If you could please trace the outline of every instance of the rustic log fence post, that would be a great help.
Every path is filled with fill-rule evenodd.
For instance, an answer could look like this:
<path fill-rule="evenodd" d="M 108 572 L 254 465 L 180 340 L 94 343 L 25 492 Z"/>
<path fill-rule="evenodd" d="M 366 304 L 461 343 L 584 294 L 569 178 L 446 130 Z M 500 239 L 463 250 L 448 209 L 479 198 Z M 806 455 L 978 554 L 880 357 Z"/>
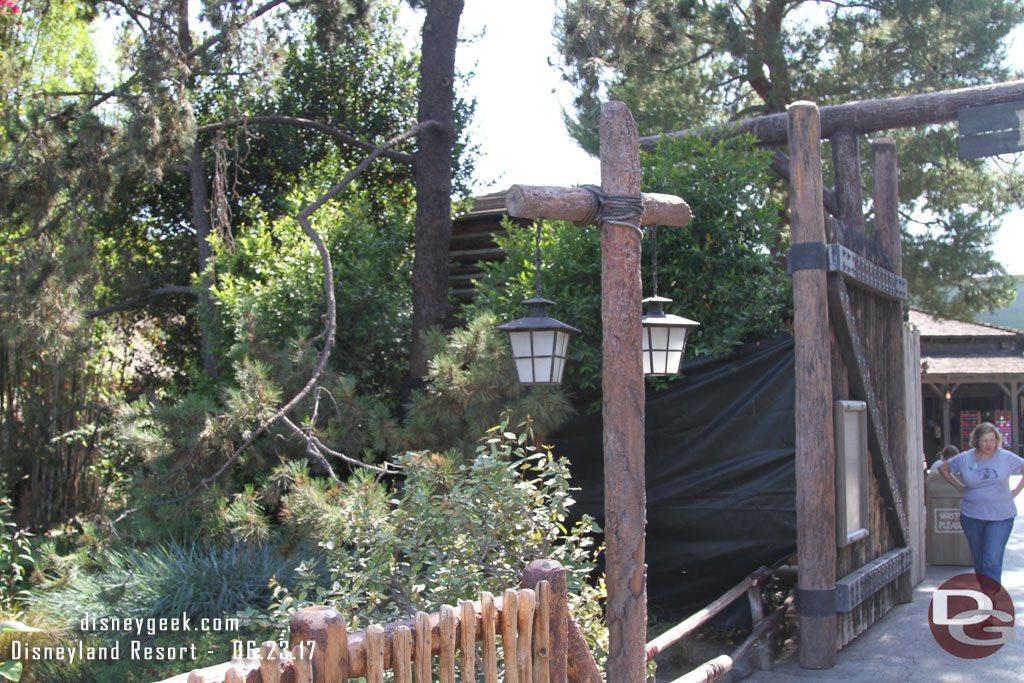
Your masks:
<path fill-rule="evenodd" d="M 791 163 L 791 208 L 793 243 L 790 259 L 793 278 L 796 396 L 796 472 L 797 546 L 799 569 L 797 589 L 797 608 L 800 619 L 799 663 L 805 668 L 824 669 L 834 667 L 837 650 L 836 591 L 835 474 L 831 379 L 831 355 L 827 295 L 820 124 L 817 107 L 811 102 L 796 102 L 788 108 L 788 134 Z"/>

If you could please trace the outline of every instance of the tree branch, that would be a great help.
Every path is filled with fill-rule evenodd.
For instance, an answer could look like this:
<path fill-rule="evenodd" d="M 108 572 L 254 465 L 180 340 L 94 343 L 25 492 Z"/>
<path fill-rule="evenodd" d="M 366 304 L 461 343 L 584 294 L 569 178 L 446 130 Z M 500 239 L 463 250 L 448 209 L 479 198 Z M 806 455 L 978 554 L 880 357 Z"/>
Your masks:
<path fill-rule="evenodd" d="M 318 439 L 301 431 L 287 416 L 316 386 L 325 368 L 333 346 L 336 327 L 336 313 L 333 272 L 330 255 L 322 239 L 309 223 L 309 216 L 339 193 L 377 158 L 394 146 L 426 130 L 443 124 L 429 119 L 420 123 L 376 148 L 361 162 L 347 173 L 342 180 L 301 211 L 296 218 L 305 233 L 315 245 L 323 263 L 327 321 L 324 333 L 324 347 L 312 375 L 303 388 L 271 417 L 263 421 L 218 469 L 181 496 L 156 502 L 155 506 L 179 504 L 218 479 L 237 459 L 250 446 L 276 422 L 282 422 L 294 432 L 298 432 L 307 441 L 307 447 L 314 446 L 317 451 L 306 450 L 316 457 L 325 452 L 344 461 L 384 473 L 390 470 L 366 464 L 325 447 Z M 141 508 L 137 507 L 125 511 L 111 522 L 112 526 Z M 326 470 L 336 479 L 329 465 Z"/>
<path fill-rule="evenodd" d="M 142 296 L 127 301 L 86 312 L 84 315 L 87 319 L 91 319 L 104 316 L 116 312 L 129 309 L 136 308 L 153 298 L 166 295 L 181 295 L 198 296 L 197 292 L 190 286 L 174 285 L 167 285 L 158 288 Z"/>
<path fill-rule="evenodd" d="M 271 115 L 267 116 L 252 116 L 200 126 L 196 129 L 198 134 L 209 133 L 230 128 L 239 127 L 254 124 L 286 125 L 313 129 L 328 134 L 340 143 L 354 146 L 372 153 L 379 148 L 370 143 L 362 141 L 348 134 L 333 126 L 318 121 L 283 115 Z M 383 155 L 394 160 L 412 165 L 414 156 L 398 152 L 386 151 Z"/>

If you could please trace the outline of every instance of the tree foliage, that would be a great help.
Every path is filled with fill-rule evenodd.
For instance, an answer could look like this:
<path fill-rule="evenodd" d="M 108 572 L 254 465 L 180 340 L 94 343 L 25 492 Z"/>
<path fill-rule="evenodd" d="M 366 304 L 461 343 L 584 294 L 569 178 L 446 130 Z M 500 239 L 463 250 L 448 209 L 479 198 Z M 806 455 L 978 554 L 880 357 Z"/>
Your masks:
<path fill-rule="evenodd" d="M 595 150 L 598 103 L 604 97 L 626 101 L 634 112 L 642 134 L 654 135 L 782 111 L 791 102 L 805 98 L 823 105 L 993 83 L 1019 77 L 1006 64 L 1006 36 L 1024 20 L 1024 7 L 1011 0 L 881 0 L 855 4 L 781 0 L 747 0 L 737 2 L 570 0 L 556 26 L 566 79 L 578 88 L 574 115 L 568 118 L 569 129 L 586 148 Z M 1003 214 L 1021 205 L 1023 177 L 1016 168 L 958 159 L 954 128 L 929 126 L 893 132 L 899 146 L 900 186 L 909 249 L 905 252 L 913 302 L 947 314 L 973 314 L 1005 303 L 1009 285 L 1003 269 L 991 257 L 990 244 Z M 943 303 L 930 296 L 939 284 L 933 276 L 940 272 L 959 284 L 980 274 L 987 278 L 966 297 L 955 293 Z M 954 268 L 943 254 L 951 240 L 961 247 L 959 266 Z"/>

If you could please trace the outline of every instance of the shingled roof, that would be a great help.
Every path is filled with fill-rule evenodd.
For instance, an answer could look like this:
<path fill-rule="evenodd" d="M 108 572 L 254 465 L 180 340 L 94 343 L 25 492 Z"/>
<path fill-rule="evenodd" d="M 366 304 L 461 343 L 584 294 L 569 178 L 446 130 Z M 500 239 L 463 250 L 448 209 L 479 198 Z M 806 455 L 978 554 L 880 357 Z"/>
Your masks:
<path fill-rule="evenodd" d="M 991 324 L 939 319 L 921 311 L 910 310 L 909 320 L 920 330 L 922 371 L 922 380 L 927 383 L 1024 382 L 1024 332 Z"/>

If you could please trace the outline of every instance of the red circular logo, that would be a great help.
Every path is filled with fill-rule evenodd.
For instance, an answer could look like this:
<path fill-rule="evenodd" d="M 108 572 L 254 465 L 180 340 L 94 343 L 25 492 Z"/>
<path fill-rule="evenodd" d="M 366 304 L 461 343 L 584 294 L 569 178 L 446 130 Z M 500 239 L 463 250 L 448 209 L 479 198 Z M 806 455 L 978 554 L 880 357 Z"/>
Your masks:
<path fill-rule="evenodd" d="M 1014 639 L 1014 608 L 1012 598 L 1002 585 L 986 576 L 969 573 L 955 576 L 943 583 L 933 596 L 928 615 L 930 629 L 935 639 L 942 648 L 951 654 L 964 659 L 978 659 L 989 656 Z"/>

